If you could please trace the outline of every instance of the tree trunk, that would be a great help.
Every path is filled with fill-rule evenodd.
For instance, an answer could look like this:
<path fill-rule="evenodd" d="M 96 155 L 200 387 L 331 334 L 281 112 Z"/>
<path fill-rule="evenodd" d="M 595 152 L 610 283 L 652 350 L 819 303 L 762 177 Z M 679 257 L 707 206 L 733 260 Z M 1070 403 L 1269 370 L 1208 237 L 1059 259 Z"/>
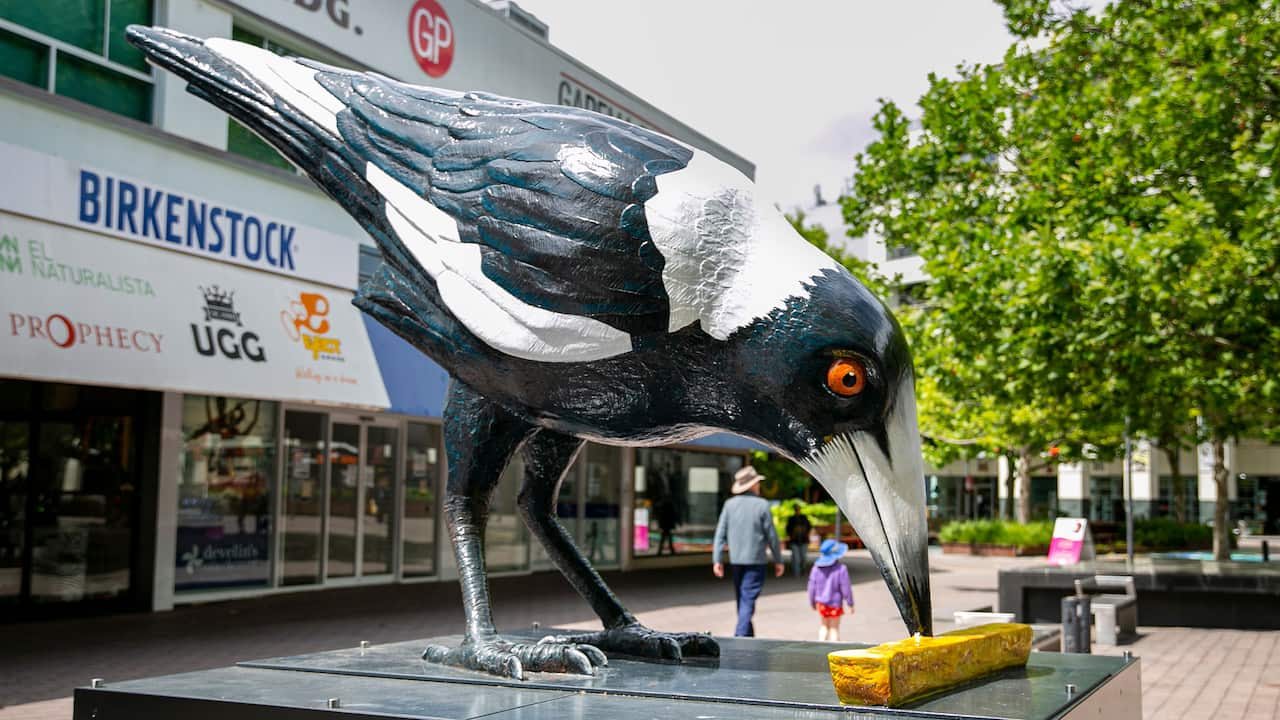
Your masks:
<path fill-rule="evenodd" d="M 1215 436 L 1212 441 L 1214 456 L 1215 501 L 1213 547 L 1215 560 L 1224 561 L 1230 559 L 1230 548 L 1231 528 L 1229 524 L 1229 503 L 1228 472 L 1225 462 L 1225 440 Z"/>
<path fill-rule="evenodd" d="M 1031 460 L 1029 447 L 1020 448 L 1015 465 L 1015 472 L 1017 480 L 1017 522 L 1026 524 L 1030 521 L 1031 510 L 1030 471 Z"/>
<path fill-rule="evenodd" d="M 1186 490 L 1180 470 L 1180 446 L 1160 444 L 1170 466 L 1172 487 L 1171 492 L 1171 515 L 1179 523 L 1187 523 L 1187 499 Z"/>

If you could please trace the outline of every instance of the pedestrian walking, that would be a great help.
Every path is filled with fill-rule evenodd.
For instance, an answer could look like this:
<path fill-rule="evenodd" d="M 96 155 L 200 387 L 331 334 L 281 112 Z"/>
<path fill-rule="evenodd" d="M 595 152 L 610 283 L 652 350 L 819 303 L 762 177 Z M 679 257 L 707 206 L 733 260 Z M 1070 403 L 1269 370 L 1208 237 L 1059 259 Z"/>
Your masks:
<path fill-rule="evenodd" d="M 768 502 L 760 496 L 759 482 L 766 479 L 749 465 L 736 472 L 732 489 L 733 496 L 726 502 L 721 512 L 713 540 L 713 571 L 716 577 L 724 577 L 722 552 L 727 540 L 738 615 L 735 637 L 754 637 L 753 617 L 756 601 L 762 589 L 766 572 L 766 545 L 771 553 L 776 576 L 780 577 L 784 571 L 778 538 Z"/>
<path fill-rule="evenodd" d="M 816 559 L 808 580 L 808 595 L 810 606 L 821 615 L 818 640 L 834 642 L 839 640 L 839 628 L 846 604 L 851 615 L 854 611 L 854 601 L 848 569 L 840 560 L 848 550 L 848 546 L 833 539 L 827 539 L 820 545 L 820 557 Z"/>
<path fill-rule="evenodd" d="M 794 514 L 788 519 L 785 530 L 791 555 L 791 561 L 793 576 L 798 577 L 802 575 L 805 565 L 810 533 L 813 528 L 808 518 L 797 508 Z"/>
<path fill-rule="evenodd" d="M 657 504 L 655 508 L 656 519 L 661 533 L 657 555 L 662 555 L 664 546 L 668 547 L 670 554 L 675 555 L 674 540 L 674 530 L 678 523 L 679 518 L 675 504 L 669 496 L 664 496 Z"/>

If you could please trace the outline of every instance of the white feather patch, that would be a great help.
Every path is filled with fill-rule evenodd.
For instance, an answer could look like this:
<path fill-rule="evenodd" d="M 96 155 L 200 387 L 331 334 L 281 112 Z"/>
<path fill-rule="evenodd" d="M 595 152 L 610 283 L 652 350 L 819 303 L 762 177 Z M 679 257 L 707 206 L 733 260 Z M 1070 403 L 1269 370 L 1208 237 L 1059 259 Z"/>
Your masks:
<path fill-rule="evenodd" d="M 239 67 L 271 91 L 295 107 L 305 115 L 335 136 L 339 136 L 336 121 L 336 114 L 347 107 L 315 80 L 315 70 L 261 48 L 223 38 L 211 38 L 204 41 L 206 47 Z"/>
<path fill-rule="evenodd" d="M 785 306 L 789 298 L 807 296 L 813 278 L 840 265 L 798 235 L 777 210 L 759 201 L 753 183 L 737 170 L 707 154 L 696 151 L 687 168 L 657 176 L 658 193 L 644 204 L 651 237 L 665 259 L 663 279 L 670 301 L 670 330 L 675 331 L 697 320 L 710 336 L 723 340 L 735 331 Z"/>
<path fill-rule="evenodd" d="M 628 334 L 590 318 L 553 312 L 523 303 L 483 274 L 480 245 L 458 241 L 457 222 L 372 163 L 368 163 L 365 172 L 370 183 L 386 200 L 386 214 L 394 231 L 417 261 L 436 281 L 442 301 L 461 323 L 491 347 L 515 357 L 543 362 L 576 362 L 602 359 L 631 351 L 631 340 Z"/>

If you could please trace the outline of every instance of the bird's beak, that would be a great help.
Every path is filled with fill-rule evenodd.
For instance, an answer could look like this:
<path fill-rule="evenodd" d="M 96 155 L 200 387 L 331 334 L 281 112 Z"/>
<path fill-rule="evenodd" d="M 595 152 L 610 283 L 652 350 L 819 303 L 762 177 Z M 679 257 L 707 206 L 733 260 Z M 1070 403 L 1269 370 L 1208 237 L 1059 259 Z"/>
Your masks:
<path fill-rule="evenodd" d="M 909 633 L 933 634 L 927 549 L 928 533 L 925 510 L 925 491 L 920 440 L 917 424 L 913 382 L 908 376 L 897 390 L 895 405 L 885 422 L 883 435 L 864 431 L 850 432 L 831 438 L 816 452 L 798 463 L 819 481 L 835 499 L 876 562 L 894 598 Z"/>

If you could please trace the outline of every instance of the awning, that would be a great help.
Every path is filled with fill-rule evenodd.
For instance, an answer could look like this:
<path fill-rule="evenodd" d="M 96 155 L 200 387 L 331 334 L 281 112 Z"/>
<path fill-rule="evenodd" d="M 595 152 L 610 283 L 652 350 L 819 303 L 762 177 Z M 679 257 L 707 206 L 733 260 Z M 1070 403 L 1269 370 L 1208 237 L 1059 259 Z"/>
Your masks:
<path fill-rule="evenodd" d="M 0 212 L 0 364 L 3 374 L 36 379 L 211 394 L 384 408 L 390 404 L 359 311 L 350 304 L 352 292 L 136 242 Z"/>

